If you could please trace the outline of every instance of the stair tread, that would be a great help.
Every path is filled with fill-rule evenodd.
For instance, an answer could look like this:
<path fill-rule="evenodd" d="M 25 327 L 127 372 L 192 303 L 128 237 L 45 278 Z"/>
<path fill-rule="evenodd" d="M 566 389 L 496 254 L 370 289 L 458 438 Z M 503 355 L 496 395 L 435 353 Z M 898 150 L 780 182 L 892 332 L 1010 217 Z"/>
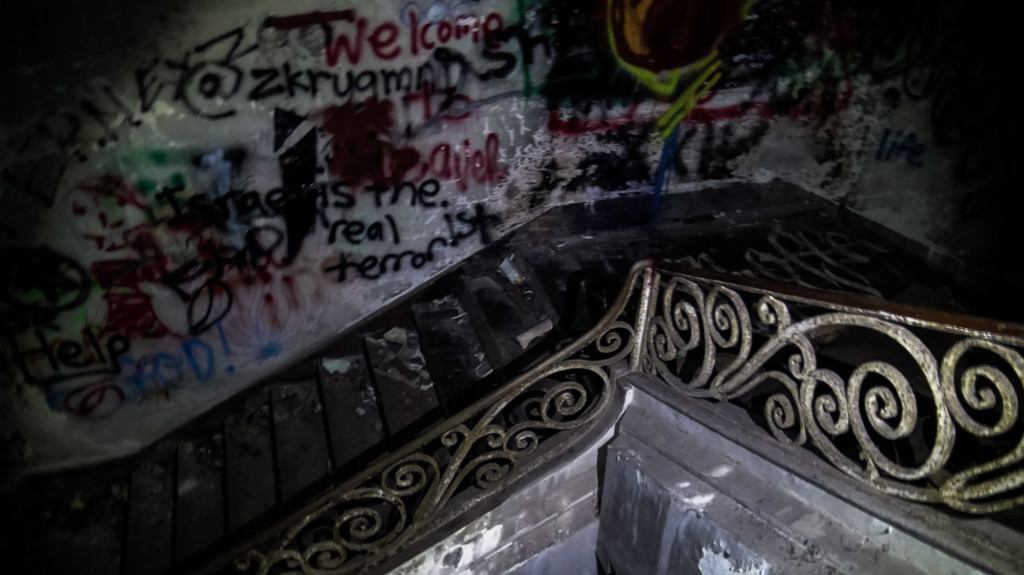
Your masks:
<path fill-rule="evenodd" d="M 277 501 L 277 490 L 274 471 L 273 450 L 268 395 L 265 389 L 259 393 L 251 395 L 237 412 L 227 415 L 224 422 L 226 502 L 228 532 L 233 531 L 275 505 Z"/>
<path fill-rule="evenodd" d="M 436 416 L 439 403 L 434 384 L 426 365 L 426 361 L 420 349 L 419 336 L 410 323 L 365 336 L 367 356 L 372 367 L 375 387 L 382 409 L 388 435 L 395 435 L 421 420 Z"/>
<path fill-rule="evenodd" d="M 557 317 L 541 284 L 537 279 L 523 257 L 516 257 L 511 260 L 513 272 L 509 273 L 508 259 L 491 259 L 477 265 L 477 270 L 467 274 L 464 281 L 466 286 L 463 304 L 480 336 L 490 362 L 495 368 L 504 366 L 522 353 L 536 338 L 544 335 L 554 327 Z"/>
<path fill-rule="evenodd" d="M 139 466 L 132 474 L 129 496 L 128 524 L 126 532 L 125 555 L 123 569 L 124 575 L 140 575 L 165 572 L 171 567 L 172 559 L 175 451 L 161 445 L 156 456 Z"/>
<path fill-rule="evenodd" d="M 278 483 L 281 501 L 291 497 L 330 471 L 330 463 L 319 392 L 315 381 L 271 386 L 270 392 Z"/>
<path fill-rule="evenodd" d="M 257 398 L 223 420 L 223 503 L 206 505 L 226 510 L 218 528 L 216 519 L 195 531 L 184 526 L 209 517 L 189 508 L 192 495 L 181 488 L 192 478 L 198 482 L 203 471 L 188 470 L 194 462 L 176 450 L 139 468 L 132 474 L 123 566 L 126 574 L 161 572 L 199 548 L 212 531 L 234 531 L 341 465 L 379 454 L 388 434 L 399 433 L 440 414 L 440 406 L 466 390 L 493 368 L 500 368 L 524 351 L 516 338 L 548 320 L 558 323 L 551 301 L 563 311 L 570 273 L 582 269 L 602 270 L 614 278 L 640 257 L 666 257 L 692 266 L 864 295 L 868 287 L 890 300 L 972 313 L 971 300 L 961 301 L 906 263 L 899 252 L 877 249 L 834 219 L 803 213 L 731 225 L 724 216 L 705 229 L 696 224 L 680 234 L 640 233 L 631 228 L 594 236 L 588 219 L 583 218 L 585 235 L 544 239 L 525 228 L 513 235 L 511 244 L 499 244 L 465 262 L 467 294 L 446 287 L 439 298 L 394 304 L 394 309 L 366 321 L 360 329 L 374 330 L 369 337 L 351 330 L 303 364 L 303 383 L 264 387 Z M 852 364 L 868 359 L 859 347 L 839 340 L 819 351 L 819 358 Z M 500 269 L 510 245 L 517 245 L 515 262 L 525 281 L 517 283 Z M 600 306 L 576 302 L 584 312 L 578 328 L 586 329 L 598 319 Z M 397 326 L 407 339 L 414 336 L 421 344 L 405 346 L 388 340 L 386 326 Z M 324 359 L 364 363 L 360 371 L 325 369 Z M 450 285 L 459 286 L 458 272 L 449 272 Z M 852 241 L 848 245 L 838 232 L 848 233 Z M 351 354 L 362 345 L 368 355 Z"/>
<path fill-rule="evenodd" d="M 415 322 L 420 335 L 422 351 L 429 366 L 440 366 L 431 375 L 443 404 L 459 396 L 475 383 L 493 371 L 479 337 L 473 327 L 465 308 L 456 296 L 448 295 L 414 303 L 411 307 Z"/>
<path fill-rule="evenodd" d="M 224 536 L 224 460 L 222 435 L 218 434 L 181 442 L 178 447 L 175 516 L 176 535 L 175 556 L 176 564 L 186 560 Z"/>
<path fill-rule="evenodd" d="M 340 467 L 350 462 L 382 442 L 385 438 L 382 420 L 374 390 L 370 383 L 365 359 L 361 354 L 341 357 L 323 358 L 318 369 L 332 456 L 335 467 Z"/>

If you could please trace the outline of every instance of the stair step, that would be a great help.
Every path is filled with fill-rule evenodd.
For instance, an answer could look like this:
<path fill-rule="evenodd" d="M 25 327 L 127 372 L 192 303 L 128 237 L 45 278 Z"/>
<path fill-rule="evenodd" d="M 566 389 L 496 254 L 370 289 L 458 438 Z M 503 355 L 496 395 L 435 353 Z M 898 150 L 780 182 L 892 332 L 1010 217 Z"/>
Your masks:
<path fill-rule="evenodd" d="M 567 313 L 573 320 L 574 333 L 583 333 L 597 322 L 615 299 L 628 272 L 608 259 L 594 260 L 582 259 L 571 251 L 560 251 L 552 244 L 530 254 L 528 261 L 542 288 L 549 297 L 553 309 L 560 310 L 562 316 L 558 319 L 563 322 Z"/>
<path fill-rule="evenodd" d="M 433 381 L 420 348 L 420 338 L 410 319 L 407 323 L 370 335 L 364 339 L 368 358 L 371 365 L 376 390 L 383 412 L 387 433 L 393 436 L 415 424 L 420 424 L 439 416 L 439 404 Z"/>
<path fill-rule="evenodd" d="M 415 323 L 421 339 L 421 348 L 428 365 L 440 367 L 431 374 L 443 406 L 462 394 L 475 383 L 493 371 L 486 356 L 481 342 L 459 298 L 452 294 L 415 303 L 411 307 Z"/>
<path fill-rule="evenodd" d="M 132 474 L 129 496 L 129 506 L 123 570 L 124 575 L 141 575 L 166 572 L 172 565 L 174 477 L 176 454 L 173 444 L 158 445 L 157 452 L 152 458 L 138 467 Z"/>
<path fill-rule="evenodd" d="M 217 434 L 197 438 L 179 443 L 177 457 L 175 516 L 176 543 L 175 548 L 175 562 L 180 563 L 220 539 L 224 534 L 224 459 L 222 434 Z"/>
<path fill-rule="evenodd" d="M 462 302 L 481 340 L 491 365 L 496 368 L 502 367 L 520 355 L 534 343 L 553 329 L 558 318 L 541 284 L 524 258 L 514 256 L 506 258 L 483 258 L 465 273 L 465 295 Z"/>
<path fill-rule="evenodd" d="M 335 358 L 323 358 L 319 367 L 319 378 L 323 399 L 332 456 L 335 467 L 342 467 L 383 442 L 385 435 L 376 395 L 371 383 L 364 356 L 360 354 Z"/>
<path fill-rule="evenodd" d="M 270 390 L 271 410 L 280 500 L 286 500 L 329 472 L 331 468 L 321 403 L 317 386 L 315 381 L 271 386 Z"/>
<path fill-rule="evenodd" d="M 248 397 L 240 410 L 225 417 L 224 426 L 226 494 L 228 531 L 232 532 L 275 505 L 277 501 L 277 489 L 274 470 L 274 459 L 268 393 L 265 389 Z"/>

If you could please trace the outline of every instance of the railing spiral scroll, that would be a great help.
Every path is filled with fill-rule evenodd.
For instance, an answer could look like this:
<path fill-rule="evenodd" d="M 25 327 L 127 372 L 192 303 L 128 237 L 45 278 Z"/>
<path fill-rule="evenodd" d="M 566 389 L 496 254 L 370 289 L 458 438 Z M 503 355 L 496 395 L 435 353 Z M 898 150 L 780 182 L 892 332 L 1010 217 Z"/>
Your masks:
<path fill-rule="evenodd" d="M 642 370 L 666 382 L 674 392 L 687 396 L 761 406 L 760 420 L 774 438 L 789 445 L 809 446 L 844 473 L 887 494 L 917 501 L 940 503 L 968 513 L 990 513 L 1024 505 L 1024 425 L 1018 415 L 1024 380 L 1024 338 L 939 323 L 914 316 L 808 298 L 680 273 L 659 271 L 651 298 L 660 302 L 650 317 L 650 328 L 642 335 L 645 351 L 640 361 Z M 837 341 L 856 351 L 853 359 L 843 359 L 835 353 Z"/>

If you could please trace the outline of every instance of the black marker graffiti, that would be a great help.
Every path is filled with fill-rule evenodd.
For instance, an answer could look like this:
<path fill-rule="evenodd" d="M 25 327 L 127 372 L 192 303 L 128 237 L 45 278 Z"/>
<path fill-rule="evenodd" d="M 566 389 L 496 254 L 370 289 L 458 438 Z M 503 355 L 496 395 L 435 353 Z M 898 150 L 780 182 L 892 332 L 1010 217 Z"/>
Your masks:
<path fill-rule="evenodd" d="M 110 334 L 103 343 L 100 337 L 89 328 L 84 328 L 81 341 L 52 339 L 41 328 L 31 332 L 35 343 L 25 343 L 9 333 L 2 334 L 6 343 L 5 364 L 17 366 L 25 383 L 44 386 L 63 381 L 88 377 L 110 376 L 121 373 L 120 358 L 130 351 L 130 340 L 122 334 Z"/>
<path fill-rule="evenodd" d="M 85 268 L 74 260 L 47 247 L 43 246 L 36 248 L 8 248 L 0 251 L 0 260 L 5 264 L 0 270 L 0 326 L 15 332 L 24 330 L 34 325 L 50 325 L 60 313 L 78 307 L 86 301 L 92 288 L 91 280 Z"/>
<path fill-rule="evenodd" d="M 435 250 L 457 246 L 465 240 L 478 236 L 481 243 L 485 245 L 491 243 L 490 228 L 502 222 L 499 217 L 487 213 L 483 205 L 479 203 L 474 206 L 472 211 L 460 210 L 453 215 L 445 213 L 444 217 L 449 233 L 448 237 L 436 237 L 431 239 L 422 251 L 410 250 L 378 256 L 350 257 L 345 254 L 339 254 L 338 263 L 324 268 L 325 273 L 334 275 L 339 284 L 349 278 L 348 272 L 352 270 L 354 276 L 375 281 L 386 274 L 401 271 L 404 262 L 414 269 L 420 269 L 435 259 Z"/>

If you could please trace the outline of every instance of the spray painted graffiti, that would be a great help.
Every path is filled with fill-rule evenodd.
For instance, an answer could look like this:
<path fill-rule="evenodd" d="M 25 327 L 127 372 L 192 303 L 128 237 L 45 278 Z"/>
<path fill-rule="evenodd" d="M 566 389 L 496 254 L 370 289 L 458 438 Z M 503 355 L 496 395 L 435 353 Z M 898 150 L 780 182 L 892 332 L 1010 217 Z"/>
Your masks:
<path fill-rule="evenodd" d="M 272 17 L 263 21 L 261 33 L 249 34 L 242 26 L 203 42 L 176 60 L 157 61 L 136 71 L 136 83 L 143 112 L 148 111 L 162 98 L 179 103 L 194 116 L 210 120 L 222 120 L 236 116 L 239 107 L 251 102 L 307 102 L 326 99 L 344 103 L 418 94 L 440 94 L 445 98 L 437 107 L 442 112 L 456 104 L 470 101 L 460 94 L 474 83 L 507 76 L 517 64 L 516 55 L 502 46 L 508 39 L 502 17 L 498 13 L 421 22 L 415 12 L 408 12 L 408 27 L 403 31 L 395 19 L 372 24 L 354 9 L 336 11 Z M 310 58 L 268 67 L 255 62 L 256 56 L 284 45 Z M 391 63 L 405 56 L 421 63 L 397 66 Z M 421 99 L 427 116 L 431 98 Z"/>
<path fill-rule="evenodd" d="M 958 36 L 945 21 L 961 0 L 927 3 L 706 0 L 500 0 L 340 4 L 297 14 L 278 4 L 271 13 L 177 31 L 172 41 L 123 64 L 121 75 L 78 87 L 68 105 L 36 114 L 23 125 L 2 128 L 0 140 L 0 336 L 0 366 L 7 380 L 41 388 L 52 410 L 92 419 L 110 416 L 136 401 L 170 402 L 181 387 L 242 386 L 280 361 L 387 301 L 372 288 L 402 282 L 412 285 L 550 205 L 626 192 L 650 193 L 656 210 L 662 194 L 690 185 L 747 178 L 777 175 L 778 166 L 758 164 L 758 155 L 796 139 L 823 174 L 815 186 L 849 191 L 858 164 L 874 160 L 932 171 L 943 147 L 956 149 L 955 179 L 973 186 L 962 208 L 964 220 L 1007 208 L 998 191 L 1010 168 L 1006 104 L 971 100 L 979 93 L 1000 93 L 990 54 L 999 44 L 975 30 Z M 931 123 L 905 122 L 899 113 L 924 102 Z M 855 135 L 861 118 L 877 119 Z"/>
<path fill-rule="evenodd" d="M 918 135 L 912 132 L 905 133 L 899 130 L 886 129 L 881 138 L 876 152 L 875 159 L 884 162 L 904 160 L 908 166 L 919 168 L 923 166 L 923 155 L 925 151 L 925 145 L 918 140 Z"/>

